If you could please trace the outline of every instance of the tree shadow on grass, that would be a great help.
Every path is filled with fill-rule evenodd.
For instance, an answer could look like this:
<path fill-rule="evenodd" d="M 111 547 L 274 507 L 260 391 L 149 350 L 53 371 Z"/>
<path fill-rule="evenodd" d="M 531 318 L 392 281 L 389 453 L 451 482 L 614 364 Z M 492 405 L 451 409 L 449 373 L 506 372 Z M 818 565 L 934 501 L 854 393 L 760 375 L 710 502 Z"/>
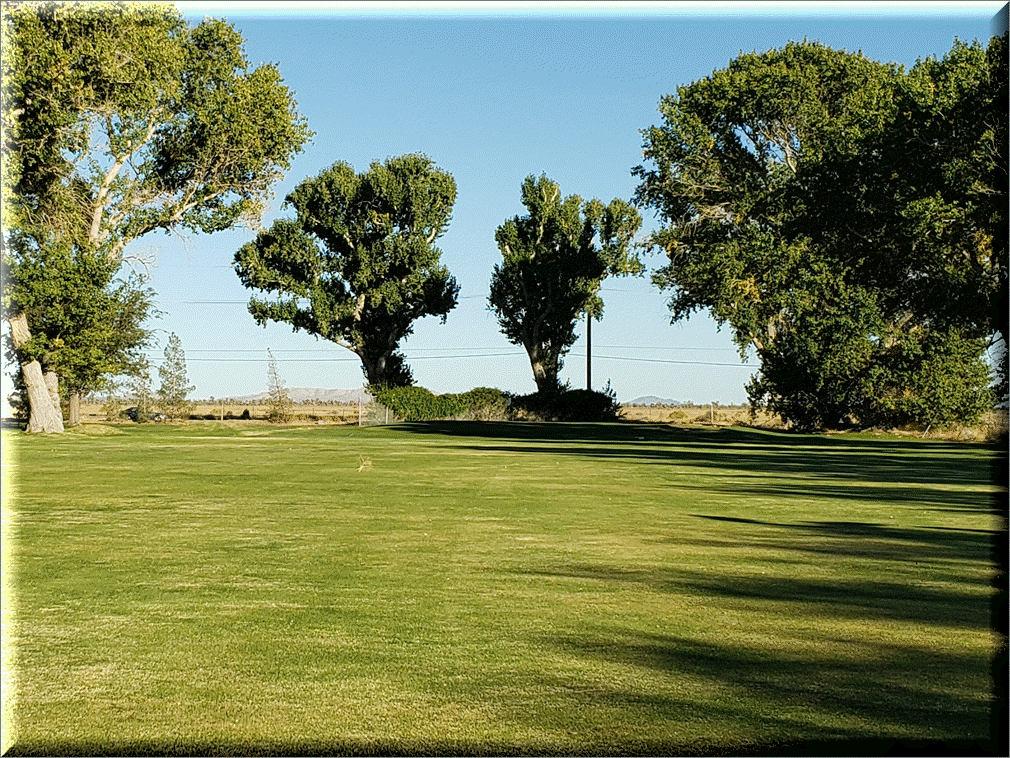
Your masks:
<path fill-rule="evenodd" d="M 610 424 L 558 424 L 514 422 L 433 422 L 421 424 L 406 424 L 399 427 L 412 433 L 470 440 L 460 448 L 516 454 L 542 454 L 581 457 L 590 459 L 638 461 L 732 471 L 759 472 L 768 475 L 805 476 L 817 481 L 903 483 L 911 485 L 985 483 L 994 481 L 996 464 L 995 448 L 967 443 L 950 443 L 916 440 L 887 440 L 795 434 L 738 428 L 698 429 Z"/>
<path fill-rule="evenodd" d="M 690 514 L 696 518 L 723 523 L 733 523 L 784 530 L 781 543 L 763 540 L 761 544 L 766 547 L 897 562 L 934 563 L 984 562 L 990 557 L 989 552 L 997 534 L 995 530 L 947 527 L 894 526 L 867 522 L 841 521 L 803 521 L 796 523 L 783 523 L 711 514 Z"/>
<path fill-rule="evenodd" d="M 921 651 L 883 643 L 872 646 L 872 660 L 854 659 L 841 654 L 803 657 L 765 649 L 760 650 L 663 634 L 633 633 L 617 628 L 589 634 L 550 637 L 545 642 L 568 652 L 626 666 L 647 668 L 711 686 L 720 693 L 718 701 L 732 703 L 715 716 L 740 722 L 742 733 L 761 733 L 761 740 L 731 751 L 742 754 L 908 754 L 928 746 L 940 746 L 969 754 L 996 754 L 991 732 L 990 709 L 983 693 L 964 692 L 950 685 L 967 666 L 978 665 L 966 656 L 949 653 L 932 653 L 925 662 Z M 650 706 L 667 711 L 672 719 L 684 713 L 684 703 L 676 698 L 656 696 Z M 633 702 L 636 696 L 628 691 L 594 691 L 594 699 L 610 699 L 616 703 Z M 946 734 L 946 739 L 932 742 L 923 738 L 903 742 L 899 734 Z M 716 706 L 706 703 L 690 716 L 706 718 L 706 710 Z"/>

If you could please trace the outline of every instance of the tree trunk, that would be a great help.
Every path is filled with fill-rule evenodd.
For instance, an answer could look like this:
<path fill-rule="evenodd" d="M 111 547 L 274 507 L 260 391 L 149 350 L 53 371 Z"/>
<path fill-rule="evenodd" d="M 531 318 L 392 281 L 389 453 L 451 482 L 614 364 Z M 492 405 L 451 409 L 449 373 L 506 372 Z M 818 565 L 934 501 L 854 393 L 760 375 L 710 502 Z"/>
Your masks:
<path fill-rule="evenodd" d="M 58 376 L 54 371 L 50 370 L 45 372 L 43 376 L 47 391 L 54 408 L 61 411 L 61 403 L 59 395 L 59 381 Z M 62 412 L 59 414 L 62 416 Z"/>
<path fill-rule="evenodd" d="M 47 379 L 43 374 L 41 364 L 37 361 L 21 362 L 22 375 L 27 392 L 30 412 L 28 425 L 26 430 L 30 433 L 63 433 L 64 429 L 61 412 L 58 401 L 54 404 Z M 25 314 L 21 313 L 10 319 L 11 333 L 15 348 L 20 348 L 31 338 Z M 49 372 L 53 378 L 57 377 L 53 372 Z"/>
<path fill-rule="evenodd" d="M 559 388 L 557 359 L 549 355 L 544 356 L 539 345 L 526 347 L 528 353 L 538 392 L 552 392 Z"/>
<path fill-rule="evenodd" d="M 80 392 L 72 391 L 69 395 L 69 403 L 68 426 L 76 426 L 81 424 L 80 415 L 80 406 L 81 396 Z"/>

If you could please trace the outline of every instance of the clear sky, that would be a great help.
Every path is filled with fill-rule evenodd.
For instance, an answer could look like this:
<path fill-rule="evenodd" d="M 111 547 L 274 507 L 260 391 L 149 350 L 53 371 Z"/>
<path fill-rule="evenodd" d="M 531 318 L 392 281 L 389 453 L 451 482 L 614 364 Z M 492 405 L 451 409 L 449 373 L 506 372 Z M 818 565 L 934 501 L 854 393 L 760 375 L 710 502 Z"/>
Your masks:
<path fill-rule="evenodd" d="M 630 199 L 637 183 L 629 171 L 641 161 L 641 130 L 657 123 L 659 98 L 722 67 L 741 52 L 764 51 L 804 38 L 909 67 L 919 58 L 946 54 L 955 38 L 986 40 L 1001 2 L 917 3 L 761 3 L 533 4 L 505 3 L 391 4 L 179 2 L 178 7 L 193 24 L 208 15 L 227 19 L 242 33 L 250 63 L 275 62 L 316 136 L 278 185 L 264 224 L 289 213 L 280 204 L 297 183 L 341 159 L 364 171 L 373 160 L 421 151 L 456 178 L 458 197 L 448 233 L 437 242 L 460 287 L 459 303 L 444 325 L 433 319 L 421 320 L 402 347 L 417 383 L 436 392 L 460 392 L 482 385 L 523 393 L 536 389 L 525 352 L 505 340 L 486 304 L 491 267 L 500 259 L 493 232 L 505 219 L 524 212 L 518 193 L 524 176 L 543 173 L 558 182 L 564 195 Z M 356 388 L 364 382 L 357 357 L 345 350 L 279 323 L 259 328 L 245 310 L 249 296 L 232 269 L 233 253 L 254 235 L 245 229 L 186 239 L 151 234 L 133 247 L 157 255 L 151 279 L 163 317 L 153 322 L 162 348 L 173 331 L 181 337 L 195 398 L 224 397 L 265 391 L 268 347 L 273 350 L 288 387 Z M 605 316 L 593 326 L 593 385 L 599 390 L 609 379 L 622 402 L 649 394 L 682 401 L 745 403 L 745 385 L 756 368 L 741 361 L 727 333 L 702 314 L 671 326 L 664 296 L 644 278 L 609 279 L 604 284 Z M 584 325 L 561 374 L 576 387 L 586 386 Z M 643 210 L 643 234 L 656 226 L 650 211 Z M 663 263 L 654 257 L 645 261 L 651 271 Z M 155 367 L 163 355 L 160 348 L 150 353 Z"/>

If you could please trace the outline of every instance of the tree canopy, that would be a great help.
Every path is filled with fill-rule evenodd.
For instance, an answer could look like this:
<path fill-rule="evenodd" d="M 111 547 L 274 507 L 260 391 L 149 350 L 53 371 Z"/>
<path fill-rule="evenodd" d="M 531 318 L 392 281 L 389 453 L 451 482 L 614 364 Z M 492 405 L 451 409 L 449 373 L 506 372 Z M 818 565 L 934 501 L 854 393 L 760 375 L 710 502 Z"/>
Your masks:
<path fill-rule="evenodd" d="M 372 163 L 368 171 L 359 174 L 347 163 L 339 162 L 300 183 L 284 202 L 295 210 L 296 218 L 279 220 L 236 253 L 234 267 L 245 287 L 278 295 L 274 300 L 252 297 L 248 309 L 258 323 L 282 322 L 345 347 L 360 357 L 366 381 L 374 388 L 410 385 L 413 377 L 398 348 L 401 341 L 412 333 L 414 321 L 426 316 L 440 317 L 443 322 L 457 303 L 458 285 L 440 260 L 441 250 L 433 243 L 447 231 L 456 197 L 454 177 L 437 167 L 427 155 L 410 154 Z"/>
<path fill-rule="evenodd" d="M 145 350 L 152 345 L 153 331 L 145 323 L 158 313 L 154 308 L 155 293 L 145 285 L 145 279 L 137 274 L 117 275 L 119 263 L 100 256 L 89 255 L 80 250 L 68 251 L 52 244 L 29 255 L 10 255 L 4 270 L 6 285 L 19 290 L 21 312 L 33 326 L 32 336 L 15 351 L 11 339 L 7 340 L 6 358 L 11 361 L 37 361 L 58 376 L 59 385 L 70 401 L 70 425 L 79 423 L 79 397 L 99 388 L 111 377 L 132 375 L 146 366 Z"/>
<path fill-rule="evenodd" d="M 641 181 L 634 199 L 657 212 L 666 224 L 649 239 L 650 248 L 669 257 L 653 280 L 671 292 L 670 307 L 674 321 L 706 308 L 719 324 L 729 324 L 742 353 L 755 349 L 762 369 L 748 389 L 753 403 L 771 409 L 801 427 L 968 420 L 986 408 L 988 375 L 981 354 L 991 333 L 1002 330 L 991 306 L 1005 293 L 1005 269 L 996 264 L 1000 218 L 1005 218 L 1005 146 L 995 147 L 1000 121 L 989 105 L 982 119 L 969 117 L 973 107 L 994 101 L 1000 69 L 979 45 L 957 45 L 943 61 L 921 61 L 910 71 L 804 40 L 770 52 L 741 55 L 727 67 L 662 99 L 663 125 L 644 130 L 644 155 L 653 165 L 633 169 Z M 943 384 L 944 401 L 916 378 L 927 374 Z M 1003 189 L 999 191 L 998 150 L 1003 149 Z M 966 371 L 939 371 L 967 359 Z M 991 199 L 1003 191 L 1002 211 Z"/>
<path fill-rule="evenodd" d="M 514 217 L 497 228 L 495 238 L 502 255 L 502 262 L 494 267 L 488 302 L 509 342 L 524 346 L 529 357 L 538 391 L 552 391 L 559 387 L 558 374 L 563 365 L 563 357 L 575 342 L 575 321 L 582 313 L 598 320 L 603 315 L 603 302 L 599 295 L 600 284 L 609 275 L 639 274 L 645 269 L 633 252 L 632 241 L 641 224 L 639 213 L 627 202 L 615 198 L 608 206 L 596 199 L 584 201 L 577 195 L 562 197 L 559 185 L 544 175 L 537 178 L 531 175 L 522 183 L 521 196 L 528 215 Z"/>
<path fill-rule="evenodd" d="M 311 135 L 275 65 L 250 68 L 242 52 L 242 37 L 230 24 L 212 18 L 190 28 L 177 11 L 161 3 L 26 3 L 18 5 L 3 14 L 3 82 L 5 221 L 12 238 L 4 247 L 4 265 L 22 272 L 4 283 L 3 310 L 12 325 L 13 350 L 19 355 L 33 407 L 51 420 L 53 408 L 36 409 L 43 396 L 32 392 L 40 371 L 53 371 L 59 363 L 59 338 L 29 320 L 26 303 L 39 301 L 33 290 L 51 283 L 30 278 L 27 262 L 62 255 L 68 262 L 94 258 L 88 292 L 100 293 L 109 285 L 131 242 L 152 231 L 212 232 L 258 219 L 273 184 Z M 52 424 L 30 421 L 29 430 L 56 430 Z"/>

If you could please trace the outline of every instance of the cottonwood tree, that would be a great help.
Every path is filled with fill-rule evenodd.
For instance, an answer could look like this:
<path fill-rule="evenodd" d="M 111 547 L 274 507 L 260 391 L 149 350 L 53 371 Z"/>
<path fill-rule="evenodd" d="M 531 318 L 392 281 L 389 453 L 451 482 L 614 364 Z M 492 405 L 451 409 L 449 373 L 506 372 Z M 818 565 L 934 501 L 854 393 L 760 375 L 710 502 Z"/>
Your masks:
<path fill-rule="evenodd" d="M 661 99 L 662 125 L 644 130 L 644 155 L 653 165 L 633 169 L 641 180 L 635 201 L 656 211 L 666 224 L 649 238 L 649 249 L 666 254 L 669 262 L 654 275 L 655 283 L 671 292 L 670 309 L 675 322 L 705 308 L 719 324 L 729 324 L 742 354 L 753 348 L 763 366 L 748 388 L 754 407 L 766 407 L 802 429 L 949 419 L 953 407 L 968 421 L 987 405 L 984 327 L 980 332 L 978 308 L 960 318 L 945 318 L 935 292 L 927 297 L 921 283 L 934 276 L 940 246 L 925 244 L 914 234 L 915 196 L 898 189 L 914 175 L 908 164 L 925 160 L 922 140 L 909 139 L 910 95 L 931 89 L 909 83 L 924 75 L 805 41 L 764 53 L 741 55 L 724 68 Z M 917 378 L 926 374 L 943 383 L 943 393 L 956 399 L 942 401 Z M 968 372 L 941 373 L 967 357 L 971 365 Z M 954 108 L 947 128 L 967 128 Z M 927 195 L 939 185 L 913 179 Z M 963 91 L 973 91 L 972 77 L 960 76 Z"/>
<path fill-rule="evenodd" d="M 191 404 L 186 398 L 196 387 L 189 384 L 185 355 L 181 340 L 176 334 L 172 332 L 164 351 L 164 359 L 159 369 L 160 386 L 157 392 L 158 406 L 165 415 L 172 420 L 185 417 L 188 413 Z"/>
<path fill-rule="evenodd" d="M 277 299 L 250 298 L 249 311 L 258 324 L 282 322 L 346 348 L 359 356 L 367 383 L 374 388 L 410 385 L 413 377 L 397 347 L 412 331 L 415 320 L 432 315 L 444 320 L 457 303 L 458 285 L 440 260 L 441 250 L 433 243 L 446 232 L 456 196 L 455 180 L 424 155 L 410 154 L 372 163 L 368 171 L 359 174 L 347 163 L 339 162 L 300 183 L 284 202 L 295 211 L 295 219 L 280 219 L 235 254 L 235 270 L 247 288 L 275 294 Z"/>
<path fill-rule="evenodd" d="M 116 276 L 117 262 L 76 251 L 66 252 L 53 245 L 32 255 L 12 256 L 4 272 L 8 285 L 22 292 L 20 303 L 27 318 L 35 327 L 33 339 L 21 347 L 20 356 L 38 360 L 49 368 L 49 375 L 59 377 L 60 395 L 68 400 L 68 423 L 72 426 L 80 423 L 80 400 L 82 396 L 102 387 L 111 376 L 130 376 L 146 366 L 145 350 L 152 345 L 153 332 L 144 324 L 159 313 L 153 308 L 154 292 L 145 285 L 145 278 L 135 274 Z M 18 356 L 8 339 L 6 358 L 16 363 Z"/>
<path fill-rule="evenodd" d="M 503 260 L 493 268 L 488 305 L 497 317 L 503 333 L 513 344 L 522 345 L 527 352 L 539 392 L 550 392 L 560 388 L 558 377 L 565 355 L 575 341 L 575 322 L 583 313 L 598 320 L 604 311 L 599 289 L 606 276 L 642 273 L 643 266 L 633 252 L 632 241 L 642 222 L 638 212 L 627 202 L 616 199 L 606 206 L 599 200 L 583 201 L 577 194 L 562 198 L 559 185 L 544 175 L 537 178 L 531 175 L 522 184 L 521 197 L 528 214 L 514 217 L 498 227 L 495 236 Z"/>
<path fill-rule="evenodd" d="M 5 223 L 11 238 L 2 251 L 6 269 L 58 254 L 76 262 L 88 257 L 109 262 L 108 270 L 94 265 L 85 291 L 97 294 L 110 285 L 132 242 L 151 232 L 212 232 L 258 219 L 270 189 L 311 134 L 274 65 L 251 69 L 243 54 L 241 34 L 223 21 L 209 19 L 191 28 L 171 6 L 151 3 L 21 3 L 3 12 L 3 83 Z M 55 381 L 60 351 L 74 347 L 31 319 L 30 306 L 52 282 L 19 275 L 4 282 L 3 312 L 11 327 L 11 344 L 19 362 L 32 410 L 27 431 L 62 431 L 59 407 L 45 387 Z M 114 309 L 105 316 L 112 321 L 119 315 Z"/>

